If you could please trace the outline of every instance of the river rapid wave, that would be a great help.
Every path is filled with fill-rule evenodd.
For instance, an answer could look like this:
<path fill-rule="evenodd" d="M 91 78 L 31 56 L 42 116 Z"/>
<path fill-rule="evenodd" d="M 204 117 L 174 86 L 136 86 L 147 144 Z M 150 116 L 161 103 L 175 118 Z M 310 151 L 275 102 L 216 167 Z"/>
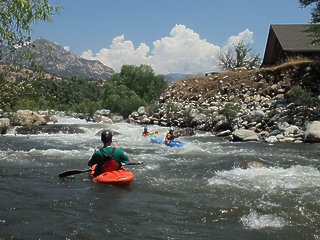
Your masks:
<path fill-rule="evenodd" d="M 185 143 L 184 147 L 179 148 L 150 143 L 150 138 L 141 136 L 143 126 L 124 123 L 105 125 L 94 123 L 87 123 L 83 120 L 70 118 L 60 118 L 59 123 L 79 126 L 85 132 L 77 134 L 63 134 L 15 135 L 14 130 L 0 137 L 0 239 L 192 239 L 320 239 L 320 165 L 319 160 L 320 146 L 316 144 L 277 143 L 273 144 L 253 142 L 241 143 L 233 143 L 213 136 L 207 132 L 197 132 L 195 136 L 181 137 L 180 141 Z M 101 147 L 100 136 L 96 134 L 103 128 L 111 129 L 119 133 L 113 139 L 127 155 L 132 162 L 143 161 L 143 165 L 127 166 L 135 175 L 135 179 L 131 185 L 127 187 L 97 184 L 91 181 L 87 173 L 59 179 L 58 173 L 72 169 L 88 169 L 87 162 L 96 147 Z M 147 126 L 150 132 L 159 131 L 158 137 L 163 138 L 169 129 L 157 126 Z M 261 165 L 251 165 L 257 162 Z"/>

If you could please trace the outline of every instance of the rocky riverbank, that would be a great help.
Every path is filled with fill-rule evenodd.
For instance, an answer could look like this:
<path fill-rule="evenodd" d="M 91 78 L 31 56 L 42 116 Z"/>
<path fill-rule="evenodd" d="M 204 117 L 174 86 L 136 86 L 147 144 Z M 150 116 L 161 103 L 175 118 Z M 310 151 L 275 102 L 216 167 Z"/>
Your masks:
<path fill-rule="evenodd" d="M 123 118 L 121 116 L 112 114 L 109 110 L 104 109 L 96 111 L 93 117 L 88 117 L 81 113 L 65 112 L 59 111 L 41 111 L 37 112 L 29 110 L 19 110 L 15 112 L 11 113 L 5 112 L 0 109 L 0 134 L 6 134 L 10 128 L 15 127 L 15 133 L 20 134 L 33 134 L 46 133 L 50 134 L 57 133 L 69 133 L 67 134 L 81 133 L 84 131 L 75 125 L 66 124 L 59 124 L 58 118 L 67 116 L 75 118 L 83 119 L 84 122 L 89 121 L 98 122 L 104 124 L 111 124 L 115 122 L 123 121 Z"/>
<path fill-rule="evenodd" d="M 264 140 L 270 142 L 320 142 L 319 102 L 320 88 L 320 63 L 304 59 L 289 62 L 275 67 L 249 71 L 245 70 L 240 70 L 233 72 L 216 73 L 208 76 L 193 78 L 188 78 L 174 83 L 162 94 L 156 104 L 147 108 L 140 108 L 129 116 L 128 121 L 132 123 L 145 124 L 153 124 L 165 126 L 191 127 L 198 130 L 210 131 L 217 136 L 222 136 L 234 141 L 255 141 Z"/>

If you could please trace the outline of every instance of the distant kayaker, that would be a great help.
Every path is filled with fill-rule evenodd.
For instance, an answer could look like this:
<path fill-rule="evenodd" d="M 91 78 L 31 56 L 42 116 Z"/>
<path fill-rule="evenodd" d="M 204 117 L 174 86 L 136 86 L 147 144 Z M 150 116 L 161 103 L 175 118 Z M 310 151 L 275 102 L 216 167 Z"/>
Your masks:
<path fill-rule="evenodd" d="M 121 164 L 123 163 L 127 164 L 129 161 L 128 157 L 122 150 L 118 148 L 117 143 L 112 146 L 112 139 L 113 135 L 111 131 L 110 130 L 106 130 L 101 133 L 101 140 L 103 143 L 103 148 L 96 150 L 88 162 L 88 166 L 92 167 L 93 165 L 97 164 L 94 171 L 95 171 L 95 175 L 98 175 L 104 172 L 118 170 L 121 168 Z"/>
<path fill-rule="evenodd" d="M 142 135 L 143 136 L 145 137 L 149 135 L 150 133 L 147 128 L 148 127 L 145 127 L 143 132 Z"/>
<path fill-rule="evenodd" d="M 178 134 L 174 134 L 174 129 L 172 126 L 169 131 L 166 135 L 165 140 L 165 144 L 168 145 L 173 141 L 174 141 L 174 139 L 179 137 L 180 136 L 179 132 Z"/>

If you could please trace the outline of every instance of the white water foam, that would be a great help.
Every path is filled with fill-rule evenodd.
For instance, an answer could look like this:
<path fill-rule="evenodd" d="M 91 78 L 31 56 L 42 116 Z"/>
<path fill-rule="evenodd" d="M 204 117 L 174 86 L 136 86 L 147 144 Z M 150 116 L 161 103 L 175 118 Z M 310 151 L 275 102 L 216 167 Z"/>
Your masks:
<path fill-rule="evenodd" d="M 61 124 L 85 124 L 86 122 L 86 120 L 84 119 L 75 118 L 71 117 L 64 116 L 64 117 L 57 116 L 58 123 Z M 92 124 L 91 121 L 90 124 Z"/>
<path fill-rule="evenodd" d="M 244 216 L 240 219 L 242 223 L 246 228 L 250 229 L 254 229 L 273 228 L 282 228 L 289 224 L 289 223 L 282 218 L 272 214 L 260 214 L 254 211 L 251 211 L 250 214 Z"/>
<path fill-rule="evenodd" d="M 88 153 L 83 151 L 73 150 L 67 150 L 49 149 L 45 150 L 31 149 L 28 151 L 14 151 L 10 149 L 6 151 L 0 151 L 0 155 L 3 160 L 10 162 L 23 163 L 27 163 L 31 161 L 35 158 L 42 158 L 44 159 L 48 157 L 56 158 L 61 159 L 71 155 L 74 157 L 75 156 L 81 159 L 83 158 L 84 154 L 90 156 L 90 152 L 88 150 Z"/>
<path fill-rule="evenodd" d="M 215 186 L 227 185 L 252 191 L 252 190 L 257 191 L 257 190 L 269 192 L 273 192 L 286 189 L 313 188 L 320 187 L 320 172 L 316 168 L 309 166 L 301 166 L 293 166 L 289 168 L 277 168 L 273 167 L 269 168 L 250 168 L 246 169 L 236 168 L 231 170 L 225 171 L 220 171 L 216 172 L 216 176 L 208 180 L 210 185 L 217 185 Z"/>

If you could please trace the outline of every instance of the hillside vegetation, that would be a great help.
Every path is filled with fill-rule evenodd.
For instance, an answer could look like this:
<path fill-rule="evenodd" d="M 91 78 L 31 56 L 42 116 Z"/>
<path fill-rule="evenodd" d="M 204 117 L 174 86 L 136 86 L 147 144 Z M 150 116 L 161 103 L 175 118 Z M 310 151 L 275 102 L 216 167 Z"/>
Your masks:
<path fill-rule="evenodd" d="M 115 74 L 107 81 L 89 81 L 73 77 L 70 79 L 62 79 L 53 75 L 41 71 L 35 72 L 24 67 L 0 65 L 0 109 L 7 111 L 14 111 L 22 109 L 37 110 L 52 110 L 69 111 L 91 115 L 97 110 L 102 109 L 108 109 L 127 118 L 131 112 L 140 106 L 146 106 L 156 100 L 167 87 L 167 83 L 163 78 L 163 76 L 155 75 L 151 67 L 144 65 L 137 66 L 129 65 L 124 65 L 119 73 Z"/>

